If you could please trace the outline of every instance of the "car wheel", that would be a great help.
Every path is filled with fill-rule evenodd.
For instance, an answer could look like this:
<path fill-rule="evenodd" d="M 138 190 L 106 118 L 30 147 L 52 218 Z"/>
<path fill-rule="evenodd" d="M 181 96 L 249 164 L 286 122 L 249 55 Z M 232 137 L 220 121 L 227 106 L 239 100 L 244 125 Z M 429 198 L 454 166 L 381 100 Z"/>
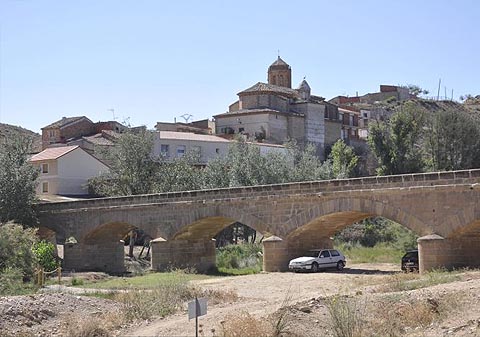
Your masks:
<path fill-rule="evenodd" d="M 315 273 L 319 271 L 319 268 L 318 263 L 314 262 L 312 265 L 312 272 L 316 272 Z"/>
<path fill-rule="evenodd" d="M 343 261 L 339 261 L 337 264 L 336 268 L 338 269 L 336 270 L 342 271 L 344 268 L 345 267 L 345 263 Z"/>

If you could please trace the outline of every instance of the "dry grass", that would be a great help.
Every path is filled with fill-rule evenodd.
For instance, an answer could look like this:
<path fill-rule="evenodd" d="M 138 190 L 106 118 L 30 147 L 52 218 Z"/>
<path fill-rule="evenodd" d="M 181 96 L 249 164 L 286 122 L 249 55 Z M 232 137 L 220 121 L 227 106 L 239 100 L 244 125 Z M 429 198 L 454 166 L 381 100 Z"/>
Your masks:
<path fill-rule="evenodd" d="M 253 316 L 247 312 L 242 312 L 230 315 L 225 317 L 225 318 L 221 323 L 219 334 L 220 337 L 246 337 L 269 336 L 273 336 L 274 330 L 272 325 L 266 320 L 259 319 Z"/>
<path fill-rule="evenodd" d="M 291 296 L 287 295 L 279 309 L 274 313 L 265 318 L 257 318 L 244 311 L 226 316 L 221 324 L 219 337 L 240 337 L 242 336 L 251 337 L 261 336 L 266 337 L 297 336 L 294 332 L 290 330 L 290 326 L 294 318 L 292 314 L 292 310 L 289 304 L 291 301 Z"/>
<path fill-rule="evenodd" d="M 443 270 L 435 270 L 422 275 L 415 273 L 397 273 L 386 277 L 385 284 L 378 288 L 378 292 L 396 292 L 412 290 L 429 287 L 440 284 L 453 282 L 459 280 L 461 276 L 456 272 L 451 272 Z"/>
<path fill-rule="evenodd" d="M 332 332 L 338 337 L 352 337 L 361 336 L 363 332 L 366 303 L 364 299 L 363 301 L 358 297 L 351 297 L 336 295 L 326 300 L 326 304 L 330 315 Z"/>
<path fill-rule="evenodd" d="M 368 324 L 365 325 L 367 335 L 396 336 L 402 336 L 410 328 L 425 328 L 436 322 L 446 317 L 463 303 L 466 294 L 458 293 L 453 293 L 437 297 L 431 296 L 420 298 L 408 297 L 402 294 L 384 297 L 379 299 L 369 307 Z"/>
<path fill-rule="evenodd" d="M 118 328 L 125 323 L 124 316 L 117 312 L 112 313 L 107 313 L 99 316 L 91 317 L 75 318 L 71 317 L 64 322 L 64 335 L 72 337 L 108 337 L 113 336 L 111 331 Z"/>
<path fill-rule="evenodd" d="M 206 289 L 208 290 L 197 291 L 199 292 L 195 295 L 198 297 L 205 297 L 209 299 L 209 305 L 213 305 L 221 303 L 232 303 L 238 300 L 238 295 L 236 291 L 232 289 L 224 290 L 210 289 Z"/>

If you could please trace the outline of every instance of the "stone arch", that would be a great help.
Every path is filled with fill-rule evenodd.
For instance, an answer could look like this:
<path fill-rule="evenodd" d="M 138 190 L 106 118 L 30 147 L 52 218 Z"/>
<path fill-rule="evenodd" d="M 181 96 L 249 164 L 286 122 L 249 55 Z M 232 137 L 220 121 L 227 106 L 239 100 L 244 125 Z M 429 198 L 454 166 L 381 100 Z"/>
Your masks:
<path fill-rule="evenodd" d="M 445 238 L 450 239 L 465 238 L 476 239 L 480 239 L 480 219 L 476 219 L 478 220 L 472 221 L 466 225 L 461 227 L 460 226 L 454 227 L 455 229 L 454 231 L 450 232 L 448 236 Z M 457 221 L 459 221 L 458 218 Z"/>
<path fill-rule="evenodd" d="M 211 239 L 223 229 L 237 221 L 255 230 L 264 234 L 269 232 L 269 228 L 263 221 L 239 208 L 223 206 L 213 206 L 211 207 L 205 207 L 193 212 L 197 216 L 185 216 L 180 220 L 176 231 L 169 236 L 170 240 L 198 238 L 199 239 Z"/>
<path fill-rule="evenodd" d="M 288 222 L 283 234 L 289 238 L 294 238 L 300 235 L 308 235 L 317 231 L 321 227 L 323 236 L 331 236 L 336 232 L 356 222 L 372 216 L 380 216 L 392 220 L 401 224 L 421 236 L 433 233 L 433 229 L 431 227 L 403 209 L 376 200 L 356 198 L 339 198 L 322 202 L 299 213 Z"/>
<path fill-rule="evenodd" d="M 475 219 L 475 209 L 472 207 L 464 209 L 461 213 L 454 214 L 447 217 L 439 223 L 435 232 L 445 238 L 454 237 L 459 235 L 463 232 L 467 232 L 475 227 L 475 223 L 479 221 L 479 219 Z"/>
<path fill-rule="evenodd" d="M 127 233 L 133 229 L 138 227 L 126 222 L 108 222 L 110 223 L 105 223 L 98 226 L 93 229 L 85 235 L 82 241 L 86 244 L 100 244 L 104 242 L 109 242 L 113 241 L 115 242 L 119 241 L 123 239 Z"/>

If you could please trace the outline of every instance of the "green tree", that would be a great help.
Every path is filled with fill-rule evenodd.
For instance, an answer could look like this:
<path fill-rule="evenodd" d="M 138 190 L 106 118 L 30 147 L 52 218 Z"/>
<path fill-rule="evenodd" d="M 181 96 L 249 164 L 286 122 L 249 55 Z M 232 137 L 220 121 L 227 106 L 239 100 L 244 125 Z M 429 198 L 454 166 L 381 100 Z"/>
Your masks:
<path fill-rule="evenodd" d="M 378 161 L 377 173 L 381 175 L 387 175 L 420 172 L 424 169 L 424 159 L 422 151 L 422 146 L 423 128 L 425 124 L 425 111 L 418 109 L 410 102 L 408 102 L 396 111 L 388 121 L 377 121 L 370 124 L 368 142 L 370 149 Z"/>
<path fill-rule="evenodd" d="M 41 267 L 47 272 L 55 270 L 58 266 L 58 264 L 55 252 L 55 247 L 53 243 L 46 241 L 42 240 L 42 241 L 37 242 L 33 245 L 32 250 L 36 259 Z"/>
<path fill-rule="evenodd" d="M 333 146 L 329 158 L 332 163 L 332 167 L 333 175 L 338 179 L 351 177 L 355 168 L 356 168 L 358 161 L 358 156 L 354 152 L 353 148 L 345 144 L 343 140 L 339 139 Z"/>
<path fill-rule="evenodd" d="M 316 154 L 316 147 L 312 144 L 307 144 L 305 148 L 302 151 L 294 141 L 287 144 L 288 154 L 288 159 L 293 165 L 291 172 L 290 181 L 295 182 L 329 179 L 334 178 L 332 166 L 331 162 L 327 160 L 323 164 Z"/>
<path fill-rule="evenodd" d="M 462 110 L 440 110 L 430 115 L 424 146 L 427 157 L 428 168 L 431 170 L 455 170 L 475 168 L 480 167 L 480 133 L 479 120 L 472 115 Z"/>
<path fill-rule="evenodd" d="M 33 141 L 29 138 L 18 136 L 4 138 L 0 143 L 0 223 L 10 221 L 14 221 L 25 226 L 34 226 L 37 222 L 35 213 L 32 206 L 35 200 L 35 189 L 37 184 L 36 180 L 38 176 L 38 169 L 28 162 L 28 155 Z"/>
<path fill-rule="evenodd" d="M 155 193 L 194 190 L 202 189 L 202 173 L 201 168 L 198 167 L 199 161 L 199 154 L 194 152 L 187 152 L 183 157 L 175 158 L 170 162 L 163 160 L 157 164 L 158 166 L 155 177 L 154 190 Z"/>
<path fill-rule="evenodd" d="M 415 96 L 424 95 L 428 95 L 429 93 L 429 91 L 418 86 L 419 85 L 411 84 L 410 84 L 403 86 L 409 90 L 409 93 Z"/>
<path fill-rule="evenodd" d="M 153 134 L 148 131 L 143 131 L 138 133 L 128 132 L 121 135 L 115 147 L 106 154 L 107 158 L 111 162 L 109 172 L 99 177 L 94 178 L 89 181 L 89 187 L 91 191 L 96 194 L 108 196 L 145 194 L 154 192 L 156 172 L 157 173 L 159 158 L 152 158 L 153 142 Z"/>

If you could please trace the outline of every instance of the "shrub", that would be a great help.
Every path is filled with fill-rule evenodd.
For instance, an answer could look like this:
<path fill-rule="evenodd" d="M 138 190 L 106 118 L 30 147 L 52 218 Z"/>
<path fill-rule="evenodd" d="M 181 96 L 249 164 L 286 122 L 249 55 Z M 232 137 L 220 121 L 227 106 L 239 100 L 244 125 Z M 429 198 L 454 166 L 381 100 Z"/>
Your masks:
<path fill-rule="evenodd" d="M 232 245 L 228 245 L 224 247 L 218 248 L 217 253 L 217 266 L 219 270 L 238 269 L 243 269 L 254 270 L 257 272 L 261 270 L 262 261 L 261 254 L 262 249 L 260 244 L 255 244 L 245 243 L 247 244 Z"/>
<path fill-rule="evenodd" d="M 46 241 L 42 240 L 42 241 L 35 243 L 32 249 L 37 260 L 39 264 L 45 271 L 49 272 L 55 270 L 58 266 L 58 264 L 55 253 L 55 247 L 53 243 Z"/>
<path fill-rule="evenodd" d="M 80 286 L 84 284 L 84 283 L 83 279 L 77 278 L 75 277 L 76 276 L 72 277 L 71 281 L 71 285 L 74 286 Z"/>
<path fill-rule="evenodd" d="M 24 288 L 23 279 L 23 272 L 19 269 L 9 267 L 3 270 L 0 274 L 0 295 L 17 295 L 22 294 L 26 292 Z"/>
<path fill-rule="evenodd" d="M 31 228 L 25 229 L 20 225 L 12 223 L 8 223 L 4 224 L 0 224 L 0 273 L 2 273 L 9 268 L 13 268 L 20 271 L 23 278 L 27 279 L 31 277 L 37 264 L 37 259 L 32 250 L 32 246 L 37 242 L 36 230 Z"/>

